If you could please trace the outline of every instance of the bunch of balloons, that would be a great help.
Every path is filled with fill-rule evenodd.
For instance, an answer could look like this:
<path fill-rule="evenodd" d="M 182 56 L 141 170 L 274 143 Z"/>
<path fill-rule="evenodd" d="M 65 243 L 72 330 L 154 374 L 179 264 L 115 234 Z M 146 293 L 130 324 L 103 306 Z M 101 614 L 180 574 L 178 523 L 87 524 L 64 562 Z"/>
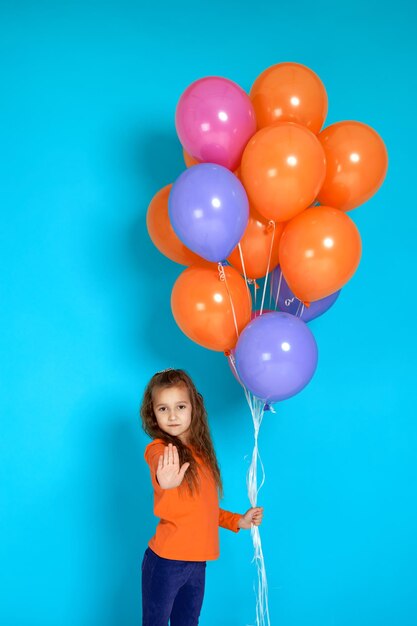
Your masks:
<path fill-rule="evenodd" d="M 381 186 L 387 171 L 387 152 L 381 137 L 368 125 L 355 121 L 340 121 L 322 129 L 328 106 L 327 94 L 321 79 L 308 67 L 294 63 L 281 63 L 268 68 L 257 77 L 248 95 L 233 81 L 219 77 L 205 77 L 191 84 L 180 97 L 176 110 L 175 123 L 187 168 L 172 185 L 167 185 L 154 196 L 147 212 L 147 226 L 151 239 L 160 251 L 173 261 L 187 266 L 173 286 L 171 301 L 173 315 L 179 327 L 189 338 L 208 349 L 226 352 L 236 375 L 245 388 L 267 404 L 285 399 L 299 392 L 312 379 L 317 363 L 317 346 L 307 322 L 328 310 L 357 269 L 361 255 L 361 237 L 348 212 L 367 201 Z M 274 311 L 263 312 L 263 297 L 260 312 L 252 312 L 251 284 L 256 299 L 256 279 L 270 280 L 270 296 Z"/>

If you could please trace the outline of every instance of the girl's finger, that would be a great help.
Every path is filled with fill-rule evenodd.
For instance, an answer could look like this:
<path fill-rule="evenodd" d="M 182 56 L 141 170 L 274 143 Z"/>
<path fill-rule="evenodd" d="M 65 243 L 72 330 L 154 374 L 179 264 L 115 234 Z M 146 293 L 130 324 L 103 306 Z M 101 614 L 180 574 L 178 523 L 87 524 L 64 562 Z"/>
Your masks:
<path fill-rule="evenodd" d="M 179 456 L 178 451 L 176 446 L 173 446 L 173 461 L 175 465 L 178 465 L 179 463 Z"/>

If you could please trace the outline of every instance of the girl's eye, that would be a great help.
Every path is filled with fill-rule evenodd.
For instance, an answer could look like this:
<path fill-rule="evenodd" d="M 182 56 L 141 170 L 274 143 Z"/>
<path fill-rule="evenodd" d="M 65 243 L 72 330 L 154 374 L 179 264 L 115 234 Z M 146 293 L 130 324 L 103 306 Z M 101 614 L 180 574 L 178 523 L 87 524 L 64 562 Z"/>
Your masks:
<path fill-rule="evenodd" d="M 162 412 L 160 411 L 165 411 L 165 407 L 161 407 L 157 410 L 159 411 Z"/>
<path fill-rule="evenodd" d="M 179 405 L 180 410 L 181 409 L 185 408 L 185 405 Z"/>

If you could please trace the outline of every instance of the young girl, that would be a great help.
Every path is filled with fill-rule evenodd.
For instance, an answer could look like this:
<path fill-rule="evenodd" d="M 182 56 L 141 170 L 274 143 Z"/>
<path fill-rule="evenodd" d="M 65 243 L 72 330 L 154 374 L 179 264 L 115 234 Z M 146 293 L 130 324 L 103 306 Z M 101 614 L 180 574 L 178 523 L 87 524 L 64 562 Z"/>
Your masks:
<path fill-rule="evenodd" d="M 223 488 L 219 468 L 209 430 L 206 411 L 202 397 L 185 371 L 169 369 L 154 374 L 146 388 L 140 411 L 143 429 L 153 440 L 146 448 L 144 456 L 149 466 L 154 493 L 154 515 L 160 518 L 155 534 L 149 542 L 142 561 L 142 595 L 143 617 L 142 626 L 167 626 L 169 618 L 171 626 L 197 626 L 204 595 L 206 561 L 219 558 L 218 525 L 237 533 L 241 529 L 250 529 L 252 524 L 260 526 L 263 514 L 263 507 L 250 508 L 243 516 L 219 508 L 219 495 L 223 498 Z"/>

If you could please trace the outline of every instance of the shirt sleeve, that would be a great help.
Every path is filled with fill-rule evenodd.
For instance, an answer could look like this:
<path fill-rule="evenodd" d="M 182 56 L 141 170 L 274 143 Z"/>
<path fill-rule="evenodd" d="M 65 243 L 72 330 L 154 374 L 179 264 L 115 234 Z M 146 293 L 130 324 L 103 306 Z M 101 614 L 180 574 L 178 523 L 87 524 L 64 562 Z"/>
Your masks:
<path fill-rule="evenodd" d="M 238 521 L 242 516 L 237 513 L 233 513 L 219 508 L 219 526 L 227 529 L 232 531 L 236 533 L 240 531 L 240 529 L 238 526 Z"/>

